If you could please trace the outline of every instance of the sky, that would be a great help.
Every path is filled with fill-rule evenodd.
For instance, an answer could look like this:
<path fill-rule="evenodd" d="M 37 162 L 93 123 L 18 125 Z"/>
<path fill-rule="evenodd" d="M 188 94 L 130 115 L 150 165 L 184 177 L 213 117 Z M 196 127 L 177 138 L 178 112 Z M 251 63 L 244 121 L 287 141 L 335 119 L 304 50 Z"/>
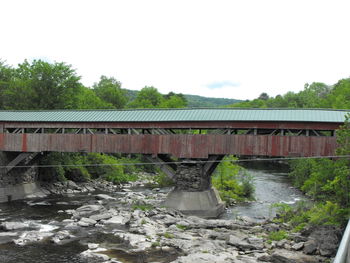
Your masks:
<path fill-rule="evenodd" d="M 350 1 L 342 0 L 167 0 L 0 0 L 0 59 L 10 65 L 15 66 L 25 60 L 41 59 L 50 62 L 64 62 L 72 66 L 80 77 L 83 84 L 90 87 L 99 80 L 101 75 L 115 78 L 121 82 L 123 88 L 137 90 L 147 86 L 154 86 L 162 93 L 172 92 L 213 97 L 244 99 L 254 99 L 264 92 L 272 96 L 281 95 L 290 91 L 297 92 L 303 89 L 305 83 L 322 82 L 330 85 L 335 83 L 340 79 L 350 77 Z"/>

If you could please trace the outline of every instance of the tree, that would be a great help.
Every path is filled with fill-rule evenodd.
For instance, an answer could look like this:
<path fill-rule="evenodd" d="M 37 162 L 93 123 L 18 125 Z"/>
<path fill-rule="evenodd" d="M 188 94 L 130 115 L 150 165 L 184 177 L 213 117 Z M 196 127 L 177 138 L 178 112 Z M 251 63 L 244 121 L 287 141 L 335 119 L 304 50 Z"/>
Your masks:
<path fill-rule="evenodd" d="M 259 97 L 258 98 L 258 99 L 263 100 L 268 100 L 269 99 L 269 95 L 268 94 L 264 92 L 265 93 L 261 93 Z"/>
<path fill-rule="evenodd" d="M 103 100 L 95 94 L 94 90 L 87 88 L 84 87 L 78 97 L 78 108 L 81 109 L 111 109 L 115 108 L 115 106 Z"/>
<path fill-rule="evenodd" d="M 9 89 L 8 88 L 14 72 L 14 69 L 5 64 L 6 63 L 0 60 L 0 109 L 3 109 L 4 107 L 4 96 L 5 90 Z"/>
<path fill-rule="evenodd" d="M 169 97 L 169 99 L 163 100 L 163 102 L 158 106 L 161 108 L 183 108 L 187 106 L 187 101 L 182 99 L 181 97 L 177 95 L 172 95 L 174 96 Z"/>
<path fill-rule="evenodd" d="M 136 99 L 132 102 L 129 105 L 130 108 L 156 108 L 160 106 L 164 99 L 162 95 L 159 93 L 157 89 L 151 86 L 150 87 L 146 86 L 138 93 Z"/>
<path fill-rule="evenodd" d="M 55 63 L 51 64 L 40 60 L 34 60 L 31 64 L 26 60 L 21 64 L 14 71 L 12 78 L 4 92 L 4 109 L 19 109 L 23 110 L 34 109 L 70 109 L 77 108 L 78 96 L 82 88 L 83 88 L 79 81 L 80 79 L 70 65 L 66 65 L 65 63 Z"/>
<path fill-rule="evenodd" d="M 162 97 L 164 97 L 164 100 L 160 103 L 159 107 L 162 108 L 183 108 L 187 106 L 187 100 L 183 94 L 175 94 L 174 92 L 170 92 Z"/>
<path fill-rule="evenodd" d="M 112 105 L 116 108 L 119 109 L 124 108 L 127 102 L 126 94 L 121 88 L 121 83 L 114 78 L 110 77 L 111 78 L 107 78 L 106 76 L 101 76 L 100 80 L 99 82 L 94 84 L 93 88 L 97 96 L 101 99 L 107 102 Z"/>
<path fill-rule="evenodd" d="M 350 107 L 350 78 L 346 78 L 348 79 L 343 79 L 336 83 L 330 93 L 329 97 L 329 101 L 332 108 L 341 109 L 349 109 Z"/>

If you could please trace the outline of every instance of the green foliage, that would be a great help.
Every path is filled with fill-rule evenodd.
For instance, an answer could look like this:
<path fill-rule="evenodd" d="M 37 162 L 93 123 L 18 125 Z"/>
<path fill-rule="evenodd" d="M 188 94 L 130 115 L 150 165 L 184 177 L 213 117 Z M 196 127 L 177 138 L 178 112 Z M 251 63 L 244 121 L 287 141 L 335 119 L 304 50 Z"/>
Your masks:
<path fill-rule="evenodd" d="M 123 183 L 131 181 L 136 181 L 139 175 L 136 174 L 137 168 L 132 164 L 138 161 L 125 158 L 117 158 L 111 155 L 100 154 L 96 153 L 83 154 L 77 153 L 54 153 L 54 152 L 47 155 L 41 159 L 41 165 L 56 165 L 52 168 L 42 168 L 41 175 L 43 180 L 54 180 L 63 181 L 67 179 L 75 181 L 85 181 L 90 179 L 103 178 L 114 183 Z"/>
<path fill-rule="evenodd" d="M 118 159 L 112 155 L 108 155 L 95 153 L 91 153 L 87 155 L 87 159 L 88 163 L 97 164 L 101 164 L 98 166 L 89 166 L 88 169 L 93 178 L 103 178 L 117 184 L 121 183 L 125 183 L 131 181 L 136 181 L 138 178 L 137 174 L 135 173 L 137 170 L 133 163 L 137 161 L 132 161 L 126 158 L 122 158 Z"/>
<path fill-rule="evenodd" d="M 102 100 L 110 104 L 115 108 L 119 109 L 124 108 L 127 102 L 127 99 L 125 91 L 121 89 L 121 83 L 114 78 L 108 78 L 105 76 L 101 76 L 100 80 L 99 82 L 94 84 L 93 88 L 97 96 Z"/>
<path fill-rule="evenodd" d="M 40 60 L 35 60 L 31 63 L 26 61 L 18 66 L 18 68 L 14 69 L 12 78 L 8 79 L 3 95 L 3 105 L 5 109 L 72 109 L 78 107 L 78 96 L 82 88 L 83 88 L 79 81 L 80 77 L 77 76 L 75 71 L 70 66 L 63 63 L 55 63 L 51 64 Z"/>
<path fill-rule="evenodd" d="M 201 107 L 222 107 L 227 106 L 238 102 L 242 102 L 240 100 L 223 98 L 211 98 L 195 95 L 186 95 L 188 94 L 184 95 L 188 103 L 188 107 L 194 107 L 192 108 Z"/>
<path fill-rule="evenodd" d="M 131 207 L 133 211 L 136 210 L 148 211 L 154 209 L 154 207 L 152 205 L 139 202 L 137 202 L 133 204 L 132 207 Z"/>
<path fill-rule="evenodd" d="M 93 90 L 83 87 L 85 88 L 82 88 L 80 93 L 78 96 L 78 108 L 81 109 L 113 109 L 114 107 L 112 104 L 105 101 L 97 96 Z"/>
<path fill-rule="evenodd" d="M 338 225 L 344 224 L 349 216 L 350 194 L 350 160 L 346 157 L 333 160 L 329 159 L 309 159 L 299 160 L 291 162 L 292 171 L 289 175 L 292 179 L 295 185 L 318 202 L 312 207 L 296 210 L 294 207 L 292 211 L 283 211 L 285 221 L 290 221 L 297 229 L 307 225 L 327 224 Z M 340 146 L 337 150 L 338 155 L 350 155 L 350 127 L 349 120 L 350 116 L 347 116 L 344 125 L 337 132 L 337 142 Z"/>
<path fill-rule="evenodd" d="M 149 186 L 154 187 L 158 187 L 160 188 L 165 187 L 169 187 L 174 185 L 174 181 L 171 178 L 161 171 L 159 171 L 156 175 L 152 176 L 152 179 L 154 183 Z"/>
<path fill-rule="evenodd" d="M 187 230 L 187 226 L 179 224 L 176 224 L 176 227 L 179 229 L 183 230 Z"/>
<path fill-rule="evenodd" d="M 175 237 L 174 234 L 167 232 L 165 232 L 163 236 L 168 239 L 171 239 Z"/>
<path fill-rule="evenodd" d="M 331 225 L 340 226 L 345 225 L 348 219 L 349 213 L 349 208 L 343 208 L 338 204 L 329 201 L 312 204 L 305 202 L 300 202 L 293 206 L 285 204 L 276 204 L 272 206 L 278 209 L 277 210 L 278 217 L 276 220 L 280 222 L 287 222 L 294 228 L 293 231 L 297 232 L 308 226 L 308 227 L 322 225 Z"/>
<path fill-rule="evenodd" d="M 163 96 L 166 97 L 162 101 L 159 106 L 161 108 L 183 108 L 187 106 L 187 101 L 182 94 L 178 95 L 174 94 L 170 96 Z"/>
<path fill-rule="evenodd" d="M 234 158 L 230 155 L 229 157 L 225 157 L 223 161 L 218 165 L 212 178 L 212 183 L 214 187 L 218 190 L 221 198 L 225 201 L 230 204 L 233 200 L 241 201 L 253 198 L 254 189 L 253 182 L 253 178 L 241 167 L 227 160 L 230 160 Z"/>
<path fill-rule="evenodd" d="M 343 79 L 333 86 L 330 86 L 319 82 L 315 82 L 310 85 L 306 84 L 303 90 L 297 93 L 289 92 L 283 95 L 278 95 L 275 97 L 269 97 L 267 93 L 263 93 L 256 99 L 249 101 L 249 100 L 242 102 L 232 104 L 231 107 L 250 108 L 325 108 L 346 109 L 350 109 L 350 79 Z"/>
<path fill-rule="evenodd" d="M 64 181 L 68 179 L 75 181 L 85 181 L 90 179 L 90 175 L 88 171 L 84 165 L 86 161 L 85 156 L 78 153 L 62 153 L 52 152 L 40 159 L 41 165 L 51 165 L 54 167 L 41 168 L 40 174 L 42 180 L 47 181 L 55 180 L 60 181 Z"/>
<path fill-rule="evenodd" d="M 289 238 L 288 237 L 288 233 L 287 232 L 283 230 L 278 230 L 280 231 L 274 231 L 269 233 L 268 240 L 275 241 L 279 241 L 285 239 Z"/>
<path fill-rule="evenodd" d="M 158 108 L 159 106 L 162 102 L 164 100 L 162 95 L 160 94 L 156 88 L 152 87 L 148 87 L 146 86 L 137 93 L 136 99 L 129 104 L 128 107 L 133 108 Z"/>
<path fill-rule="evenodd" d="M 159 247 L 160 246 L 160 242 L 158 241 L 156 241 L 152 243 L 151 246 L 151 247 L 156 248 L 154 247 Z"/>

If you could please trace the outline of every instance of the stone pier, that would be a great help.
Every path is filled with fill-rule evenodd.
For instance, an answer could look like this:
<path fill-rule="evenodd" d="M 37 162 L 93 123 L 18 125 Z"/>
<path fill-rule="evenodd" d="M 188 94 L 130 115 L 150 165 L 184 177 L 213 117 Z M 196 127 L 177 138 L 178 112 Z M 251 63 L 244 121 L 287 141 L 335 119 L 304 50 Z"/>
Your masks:
<path fill-rule="evenodd" d="M 173 191 L 169 193 L 164 205 L 170 208 L 173 208 L 178 210 L 185 214 L 194 215 L 205 218 L 216 218 L 223 213 L 225 206 L 224 202 L 221 199 L 216 189 L 211 184 L 211 174 L 219 163 L 202 163 L 192 159 L 190 160 L 186 160 L 178 165 L 174 175 L 175 187 Z"/>

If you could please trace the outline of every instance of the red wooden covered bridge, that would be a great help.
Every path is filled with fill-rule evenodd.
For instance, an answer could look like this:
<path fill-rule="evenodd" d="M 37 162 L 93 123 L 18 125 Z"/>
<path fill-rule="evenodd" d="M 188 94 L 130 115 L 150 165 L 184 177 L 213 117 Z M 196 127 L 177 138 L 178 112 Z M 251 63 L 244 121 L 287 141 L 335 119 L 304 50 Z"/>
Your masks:
<path fill-rule="evenodd" d="M 0 151 L 35 152 L 55 151 L 60 152 L 93 152 L 116 153 L 167 154 L 180 158 L 206 158 L 210 155 L 232 154 L 242 156 L 333 156 L 336 146 L 335 130 L 344 122 L 346 114 L 350 111 L 334 110 L 294 109 L 245 109 L 225 108 L 223 109 L 154 109 L 132 110 L 91 110 L 29 111 L 0 111 Z"/>
<path fill-rule="evenodd" d="M 6 172 L 10 171 L 14 166 L 28 162 L 39 152 L 87 152 L 144 154 L 150 161 L 164 164 L 160 167 L 170 176 L 176 176 L 176 189 L 169 195 L 166 205 L 190 213 L 214 218 L 223 210 L 223 206 L 210 184 L 210 176 L 224 155 L 285 157 L 292 156 L 333 156 L 337 147 L 335 131 L 341 126 L 350 110 L 290 109 L 246 109 L 222 108 L 220 109 L 154 109 L 132 110 L 76 110 L 42 111 L 0 111 L 0 151 L 19 153 L 6 167 Z M 173 164 L 174 157 L 184 162 L 180 165 Z M 198 163 L 198 160 L 210 160 L 205 163 Z"/>

